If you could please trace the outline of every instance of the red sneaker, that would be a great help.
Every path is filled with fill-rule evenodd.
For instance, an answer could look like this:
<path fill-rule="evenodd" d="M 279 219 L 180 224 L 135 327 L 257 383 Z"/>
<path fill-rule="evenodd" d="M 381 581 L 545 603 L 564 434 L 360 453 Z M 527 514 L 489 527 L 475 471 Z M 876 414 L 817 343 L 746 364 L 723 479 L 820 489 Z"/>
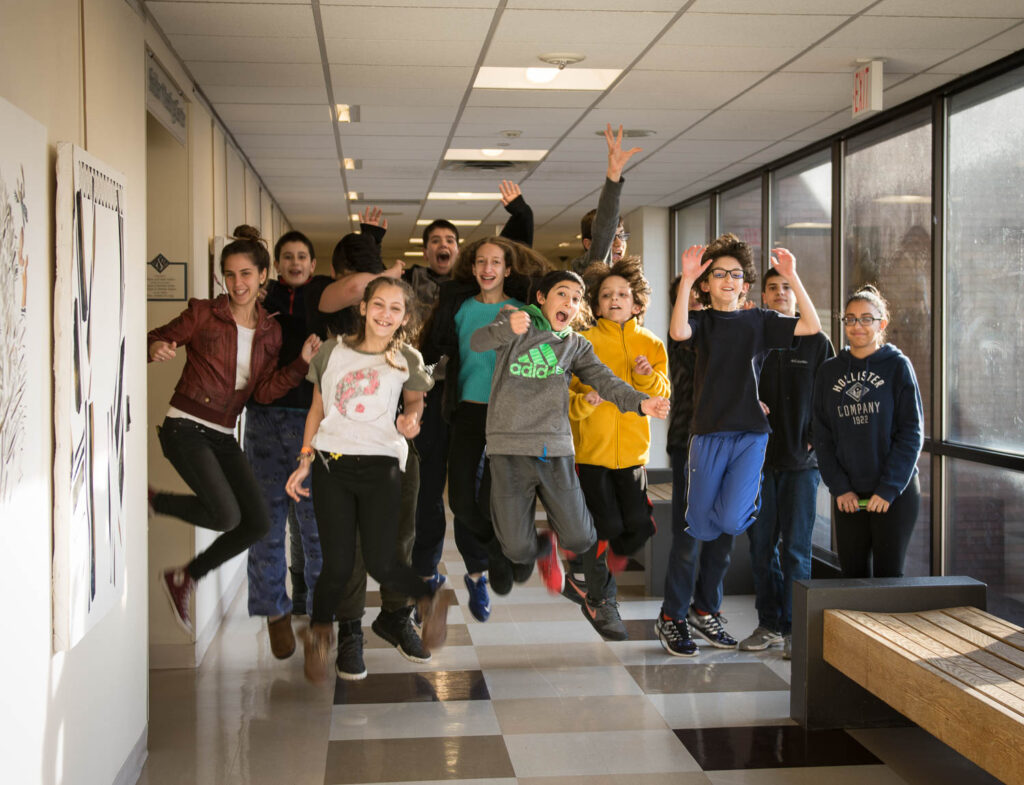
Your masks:
<path fill-rule="evenodd" d="M 565 574 L 557 549 L 557 538 L 553 531 L 538 533 L 539 550 L 537 560 L 537 567 L 545 585 L 551 594 L 561 594 L 564 588 Z"/>
<path fill-rule="evenodd" d="M 165 570 L 159 577 L 160 582 L 169 600 L 177 622 L 190 636 L 193 632 L 190 609 L 190 600 L 195 587 L 195 582 L 183 568 Z"/>

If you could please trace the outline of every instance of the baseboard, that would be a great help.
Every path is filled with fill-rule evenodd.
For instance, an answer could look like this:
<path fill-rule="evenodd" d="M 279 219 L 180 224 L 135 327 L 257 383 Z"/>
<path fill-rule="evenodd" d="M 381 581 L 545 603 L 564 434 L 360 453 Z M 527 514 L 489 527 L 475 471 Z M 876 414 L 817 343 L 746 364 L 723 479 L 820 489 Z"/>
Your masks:
<path fill-rule="evenodd" d="M 141 734 L 111 785 L 135 785 L 140 778 L 142 770 L 148 756 L 148 723 L 143 729 Z"/>
<path fill-rule="evenodd" d="M 247 575 L 246 564 L 244 560 L 235 575 L 231 577 L 228 587 L 218 600 L 214 612 L 197 636 L 193 643 L 167 644 L 151 644 L 149 648 L 149 669 L 170 669 L 197 668 L 201 663 L 221 626 L 230 606 L 234 602 Z"/>

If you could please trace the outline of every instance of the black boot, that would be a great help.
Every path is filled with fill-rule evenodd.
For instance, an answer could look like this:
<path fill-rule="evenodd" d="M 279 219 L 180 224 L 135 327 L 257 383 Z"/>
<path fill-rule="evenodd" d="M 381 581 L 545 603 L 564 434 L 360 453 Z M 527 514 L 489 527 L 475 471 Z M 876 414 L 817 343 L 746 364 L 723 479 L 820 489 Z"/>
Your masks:
<path fill-rule="evenodd" d="M 339 678 L 346 680 L 360 680 L 366 677 L 367 673 L 363 658 L 363 636 L 360 619 L 351 620 L 338 622 L 338 637 L 336 671 Z"/>

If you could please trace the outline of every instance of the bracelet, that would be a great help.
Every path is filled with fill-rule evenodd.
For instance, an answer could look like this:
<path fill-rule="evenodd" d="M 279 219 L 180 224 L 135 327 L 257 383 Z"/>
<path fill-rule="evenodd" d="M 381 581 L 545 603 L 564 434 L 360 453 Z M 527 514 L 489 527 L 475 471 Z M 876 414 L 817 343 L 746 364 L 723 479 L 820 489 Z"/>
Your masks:
<path fill-rule="evenodd" d="M 296 461 L 300 463 L 307 459 L 312 460 L 314 456 L 314 451 L 312 447 L 302 447 Z"/>

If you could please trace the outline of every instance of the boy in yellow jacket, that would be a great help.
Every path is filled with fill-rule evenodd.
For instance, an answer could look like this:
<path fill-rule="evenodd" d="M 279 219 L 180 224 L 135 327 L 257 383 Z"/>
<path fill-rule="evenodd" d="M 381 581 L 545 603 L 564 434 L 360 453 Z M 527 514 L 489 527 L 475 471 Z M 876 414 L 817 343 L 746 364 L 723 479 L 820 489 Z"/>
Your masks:
<path fill-rule="evenodd" d="M 581 605 L 584 615 L 604 638 L 623 641 L 629 636 L 618 613 L 615 582 L 611 573 L 643 544 L 654 533 L 653 508 L 648 497 L 645 465 L 649 459 L 651 437 L 648 419 L 637 414 L 622 412 L 611 403 L 603 402 L 597 392 L 574 377 L 570 390 L 570 414 L 579 480 L 600 539 L 608 542 L 603 554 L 604 586 L 587 585 L 571 560 L 563 594 Z M 670 393 L 667 353 L 662 340 L 641 325 L 651 292 L 638 256 L 617 261 L 613 266 L 596 265 L 586 271 L 587 292 L 597 324 L 580 334 L 590 341 L 598 358 L 623 380 L 647 395 L 668 397 Z"/>

